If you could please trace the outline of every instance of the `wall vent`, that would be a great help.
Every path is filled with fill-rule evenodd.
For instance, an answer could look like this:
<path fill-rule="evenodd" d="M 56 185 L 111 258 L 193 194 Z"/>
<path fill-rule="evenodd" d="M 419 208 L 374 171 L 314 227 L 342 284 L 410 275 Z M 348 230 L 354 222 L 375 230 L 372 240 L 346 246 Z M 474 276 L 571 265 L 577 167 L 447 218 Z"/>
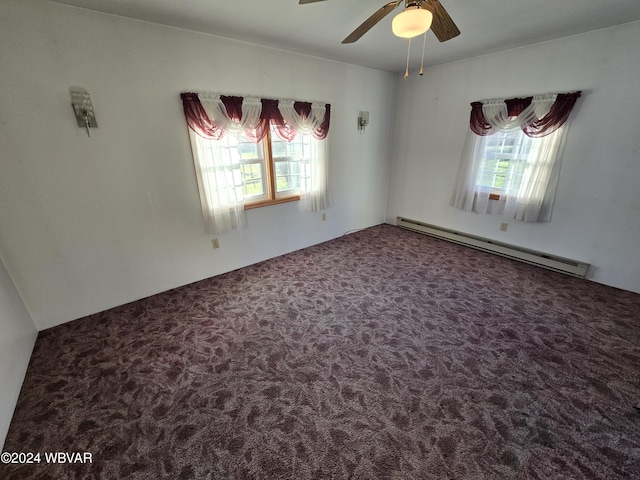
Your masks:
<path fill-rule="evenodd" d="M 442 239 L 506 257 L 579 278 L 584 278 L 589 268 L 589 264 L 536 251 L 502 243 L 489 239 L 431 225 L 402 217 L 397 217 L 397 226 Z"/>

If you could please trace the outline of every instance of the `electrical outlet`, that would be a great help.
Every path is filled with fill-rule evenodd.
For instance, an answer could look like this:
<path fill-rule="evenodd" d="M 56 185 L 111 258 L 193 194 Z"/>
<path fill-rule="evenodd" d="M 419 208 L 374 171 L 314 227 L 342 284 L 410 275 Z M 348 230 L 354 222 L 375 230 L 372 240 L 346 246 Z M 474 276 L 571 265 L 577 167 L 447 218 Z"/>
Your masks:
<path fill-rule="evenodd" d="M 326 214 L 324 211 L 322 214 L 322 221 L 326 221 Z"/>
<path fill-rule="evenodd" d="M 215 249 L 219 248 L 219 242 L 218 238 L 214 238 L 211 240 L 212 248 Z"/>
<path fill-rule="evenodd" d="M 502 222 L 504 223 L 501 223 L 500 227 L 500 231 L 505 232 L 507 231 L 508 223 Z"/>

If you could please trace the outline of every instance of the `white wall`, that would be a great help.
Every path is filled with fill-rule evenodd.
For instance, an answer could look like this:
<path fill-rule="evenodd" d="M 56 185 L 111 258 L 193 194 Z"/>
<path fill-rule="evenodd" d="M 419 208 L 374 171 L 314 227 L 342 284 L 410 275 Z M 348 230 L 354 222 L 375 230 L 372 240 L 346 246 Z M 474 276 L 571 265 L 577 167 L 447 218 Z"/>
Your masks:
<path fill-rule="evenodd" d="M 30 357 L 37 335 L 37 330 L 0 258 L 0 452 L 6 436 L 29 362 Z"/>
<path fill-rule="evenodd" d="M 398 81 L 396 115 L 387 221 L 394 224 L 397 215 L 591 263 L 588 279 L 640 293 L 640 132 L 639 128 L 640 96 L 638 89 L 640 74 L 640 22 L 635 22 L 576 36 L 430 68 L 422 78 L 416 77 Z M 487 98 L 525 96 L 540 93 L 566 92 L 582 89 L 583 95 L 573 110 L 552 222 L 532 225 L 509 220 L 508 232 L 498 231 L 503 217 L 457 211 L 449 206 L 468 126 L 470 102 Z"/>
<path fill-rule="evenodd" d="M 43 329 L 149 295 L 340 236 L 346 231 L 385 222 L 388 170 L 395 76 L 387 73 L 162 26 L 35 0 L 4 0 L 0 6 L 0 219 L 0 248 L 8 268 L 38 328 Z M 179 93 L 186 90 L 206 90 L 232 94 L 325 101 L 332 104 L 332 126 L 329 134 L 334 202 L 323 223 L 320 213 L 299 213 L 296 202 L 248 211 L 248 228 L 220 236 L 220 249 L 212 250 L 209 236 L 204 234 L 189 144 Z M 91 139 L 75 123 L 67 92 L 72 85 L 86 88 L 92 96 L 99 128 L 91 132 Z M 359 110 L 371 111 L 371 123 L 365 135 L 358 134 L 355 121 Z"/>

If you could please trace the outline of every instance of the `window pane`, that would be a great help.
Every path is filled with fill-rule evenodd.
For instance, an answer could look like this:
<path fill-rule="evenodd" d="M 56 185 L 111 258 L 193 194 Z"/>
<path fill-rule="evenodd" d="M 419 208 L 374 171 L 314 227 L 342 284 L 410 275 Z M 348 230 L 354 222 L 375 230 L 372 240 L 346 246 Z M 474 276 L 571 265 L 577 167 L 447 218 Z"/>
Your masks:
<path fill-rule="evenodd" d="M 263 195 L 264 193 L 264 184 L 261 164 L 252 163 L 250 164 L 243 164 L 241 168 L 242 173 L 243 191 L 244 196 Z"/>
<path fill-rule="evenodd" d="M 225 186 L 235 189 L 235 196 L 244 198 L 248 202 L 262 199 L 266 193 L 265 182 L 265 176 L 264 149 L 261 142 L 256 144 L 245 139 L 236 133 L 227 133 L 221 140 L 209 140 L 198 137 L 198 149 L 207 161 L 210 178 L 215 178 L 221 189 Z"/>
<path fill-rule="evenodd" d="M 299 190 L 301 187 L 301 168 L 300 164 L 301 162 L 293 160 L 276 160 L 275 166 L 276 178 L 276 188 L 277 192 L 281 192 L 289 190 Z"/>
<path fill-rule="evenodd" d="M 274 165 L 276 189 L 276 194 L 292 194 L 306 189 L 310 171 L 309 167 L 312 153 L 312 143 L 313 139 L 310 134 L 304 134 L 300 133 L 290 142 L 281 139 L 275 132 L 275 128 L 272 127 L 272 150 Z"/>
<path fill-rule="evenodd" d="M 255 143 L 244 140 L 241 136 L 237 140 L 238 153 L 242 161 L 253 160 L 258 159 L 262 157 L 262 147 L 261 143 Z"/>
<path fill-rule="evenodd" d="M 519 129 L 511 132 L 501 132 L 485 137 L 484 148 L 476 180 L 477 185 L 498 193 L 518 190 L 526 167 L 529 153 L 534 142 Z"/>

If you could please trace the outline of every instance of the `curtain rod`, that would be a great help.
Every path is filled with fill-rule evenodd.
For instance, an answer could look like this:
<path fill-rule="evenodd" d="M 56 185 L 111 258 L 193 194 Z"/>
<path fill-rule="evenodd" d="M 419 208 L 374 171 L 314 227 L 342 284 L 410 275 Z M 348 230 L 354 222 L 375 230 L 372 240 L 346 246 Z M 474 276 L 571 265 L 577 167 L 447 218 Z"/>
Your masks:
<path fill-rule="evenodd" d="M 310 103 L 314 103 L 326 105 L 331 105 L 328 103 L 323 101 L 313 100 L 305 100 L 286 98 L 275 98 L 265 97 L 253 95 L 245 95 L 224 93 L 196 90 L 188 90 L 180 93 L 195 93 L 199 95 L 210 96 L 223 96 L 230 97 L 253 98 L 258 98 L 267 100 L 284 101 L 289 101 Z"/>
<path fill-rule="evenodd" d="M 507 100 L 513 101 L 511 100 L 522 100 L 534 97 L 535 96 L 542 97 L 554 95 L 576 95 L 576 98 L 580 97 L 583 94 L 581 90 L 571 92 L 549 93 L 541 94 L 529 95 L 509 97 L 498 97 L 486 99 L 487 98 L 477 101 L 471 103 L 479 102 L 482 103 L 493 101 L 502 100 L 508 101 Z"/>

